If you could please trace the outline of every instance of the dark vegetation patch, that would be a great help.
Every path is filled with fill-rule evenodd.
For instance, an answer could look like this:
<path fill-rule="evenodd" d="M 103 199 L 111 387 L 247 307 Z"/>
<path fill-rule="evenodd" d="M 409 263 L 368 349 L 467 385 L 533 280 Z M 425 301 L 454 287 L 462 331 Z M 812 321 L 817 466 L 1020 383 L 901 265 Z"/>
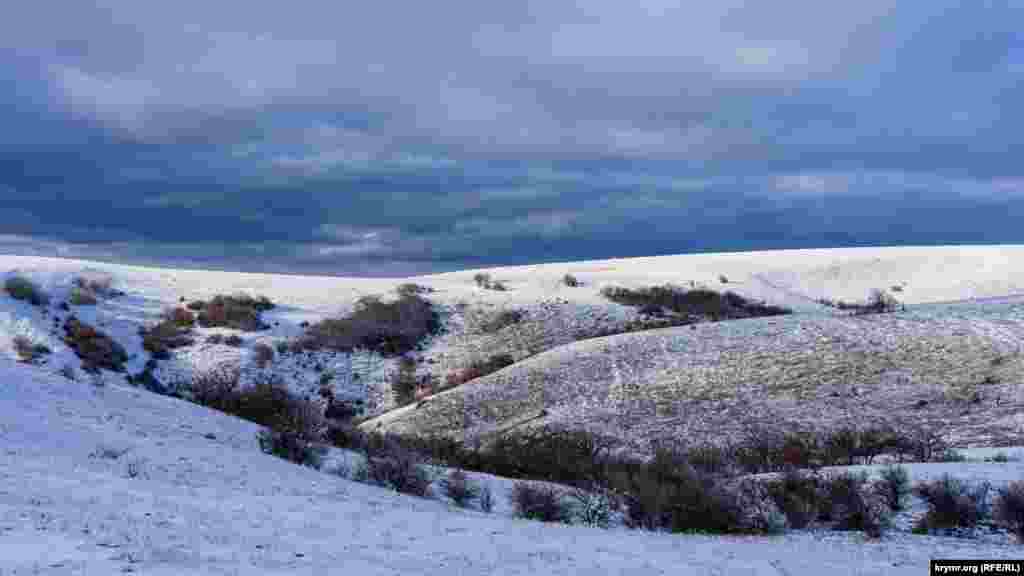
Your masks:
<path fill-rule="evenodd" d="M 1015 535 L 1020 543 L 1024 544 L 1024 481 L 1015 481 L 1000 489 L 997 493 L 994 509 L 994 517 L 997 522 Z"/>
<path fill-rule="evenodd" d="M 274 360 L 275 354 L 274 349 L 268 344 L 260 342 L 262 343 L 256 343 L 253 347 L 254 360 L 259 368 L 265 368 Z"/>
<path fill-rule="evenodd" d="M 37 284 L 25 277 L 16 275 L 7 278 L 4 283 L 4 290 L 14 299 L 28 302 L 34 306 L 45 306 L 49 304 L 50 300 L 50 296 Z"/>
<path fill-rule="evenodd" d="M 194 340 L 191 335 L 190 324 L 185 322 L 183 317 L 178 316 L 178 311 L 183 311 L 191 315 L 187 310 L 179 308 L 172 311 L 168 311 L 160 322 L 148 327 L 140 328 L 139 333 L 142 338 L 142 347 L 156 359 L 170 359 L 171 350 L 193 344 Z"/>
<path fill-rule="evenodd" d="M 414 283 L 404 283 L 396 287 L 396 293 L 400 296 L 413 296 L 435 292 L 432 288 Z"/>
<path fill-rule="evenodd" d="M 384 302 L 377 296 L 367 296 L 359 299 L 352 314 L 346 317 L 323 320 L 308 327 L 303 335 L 295 343 L 293 350 L 311 350 L 328 349 L 347 353 L 359 348 L 375 351 L 386 357 L 398 356 L 415 350 L 426 336 L 439 333 L 441 326 L 439 315 L 429 301 L 417 295 L 404 295 L 392 302 Z"/>
<path fill-rule="evenodd" d="M 446 478 L 442 479 L 441 486 L 444 493 L 456 505 L 462 508 L 468 507 L 472 501 L 477 499 L 480 495 L 480 488 L 478 484 L 469 478 L 463 470 L 459 469 L 454 469 L 449 472 Z"/>
<path fill-rule="evenodd" d="M 244 331 L 256 331 L 269 329 L 270 326 L 261 321 L 260 313 L 276 307 L 266 296 L 254 297 L 244 294 L 234 295 L 217 295 L 208 302 L 198 301 L 191 302 L 187 308 L 198 312 L 198 322 L 203 328 L 216 327 L 224 327 Z"/>
<path fill-rule="evenodd" d="M 238 368 L 227 368 L 199 374 L 194 377 L 189 388 L 190 399 L 197 403 L 267 427 L 259 435 L 260 446 L 263 451 L 299 464 L 319 468 L 324 451 L 320 445 L 323 439 L 324 425 L 322 415 L 322 407 L 291 392 L 283 379 L 278 375 L 262 373 L 256 375 L 252 384 L 244 388 L 240 387 L 240 372 Z"/>
<path fill-rule="evenodd" d="M 609 300 L 623 305 L 640 308 L 643 313 L 654 316 L 671 314 L 674 319 L 688 323 L 702 319 L 708 319 L 713 321 L 781 315 L 792 313 L 787 309 L 749 300 L 735 293 L 728 291 L 721 293 L 705 289 L 686 289 L 671 285 L 664 285 L 633 289 L 618 287 L 604 287 L 600 293 Z"/>
<path fill-rule="evenodd" d="M 511 494 L 511 498 L 515 514 L 517 517 L 548 522 L 567 522 L 570 517 L 570 509 L 559 490 L 551 486 L 534 484 L 529 482 L 521 481 L 514 484 Z"/>
<path fill-rule="evenodd" d="M 34 363 L 39 360 L 42 356 L 51 354 L 52 350 L 44 344 L 35 342 L 23 335 L 17 335 L 12 340 L 12 346 L 20 362 L 29 363 Z"/>
<path fill-rule="evenodd" d="M 893 296 L 881 290 L 876 289 L 872 290 L 865 302 L 847 302 L 840 300 L 835 300 L 824 298 L 816 300 L 819 304 L 843 311 L 847 311 L 855 315 L 867 315 L 893 312 L 899 310 L 903 310 L 904 306 Z"/>
<path fill-rule="evenodd" d="M 63 325 L 65 333 L 64 341 L 76 354 L 81 359 L 83 371 L 94 373 L 98 373 L 100 369 L 107 369 L 119 372 L 124 372 L 124 364 L 128 358 L 127 352 L 121 345 L 92 326 L 81 322 L 74 316 L 69 316 Z"/>
<path fill-rule="evenodd" d="M 990 517 L 989 495 L 992 487 L 987 483 L 972 483 L 957 479 L 947 474 L 935 480 L 917 484 L 914 489 L 915 494 L 925 501 L 929 509 L 915 527 L 916 531 L 925 533 L 960 528 L 973 528 Z"/>
<path fill-rule="evenodd" d="M 480 331 L 484 333 L 495 333 L 507 327 L 520 323 L 526 316 L 524 310 L 515 309 L 510 310 L 503 310 L 480 323 L 479 326 Z"/>
<path fill-rule="evenodd" d="M 568 273 L 563 276 L 562 281 L 563 284 L 568 287 L 578 287 L 582 285 L 578 279 L 573 275 Z"/>
<path fill-rule="evenodd" d="M 472 363 L 468 367 L 448 373 L 445 379 L 444 390 L 457 386 L 500 370 L 515 363 L 514 358 L 509 354 L 495 354 L 484 360 L 480 360 Z"/>

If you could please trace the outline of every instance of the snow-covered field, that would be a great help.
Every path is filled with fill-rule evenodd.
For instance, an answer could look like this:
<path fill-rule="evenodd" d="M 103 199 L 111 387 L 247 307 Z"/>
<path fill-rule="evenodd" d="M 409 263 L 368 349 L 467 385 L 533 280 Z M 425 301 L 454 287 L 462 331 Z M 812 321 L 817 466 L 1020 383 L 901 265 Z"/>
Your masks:
<path fill-rule="evenodd" d="M 922 574 L 932 557 L 1021 558 L 1021 547 L 1002 538 L 972 540 L 894 533 L 877 542 L 856 534 L 796 532 L 777 537 L 686 536 L 544 524 L 510 518 L 504 496 L 509 482 L 491 478 L 499 503 L 493 515 L 460 510 L 444 502 L 406 497 L 278 460 L 258 452 L 256 426 L 182 401 L 126 386 L 123 376 L 105 373 L 105 387 L 85 378 L 69 381 L 58 370 L 79 363 L 54 329 L 55 308 L 47 313 L 0 294 L 0 576 L 20 574 L 530 574 Z M 634 338 L 656 339 L 676 329 L 570 345 L 561 339 L 582 325 L 627 320 L 634 311 L 605 301 L 598 291 L 605 285 L 636 287 L 669 282 L 729 288 L 745 296 L 795 308 L 800 315 L 782 320 L 772 341 L 814 334 L 814 322 L 848 322 L 813 302 L 818 298 L 862 300 L 872 288 L 901 287 L 897 297 L 915 309 L 895 324 L 906 325 L 948 315 L 949 342 L 970 328 L 969 345 L 949 348 L 959 354 L 982 351 L 1011 354 L 1019 338 L 1016 299 L 983 302 L 1024 293 L 1024 246 L 819 250 L 679 256 L 555 264 L 487 270 L 510 289 L 502 293 L 476 287 L 472 270 L 410 279 L 360 279 L 266 275 L 148 268 L 35 257 L 0 256 L 0 280 L 17 271 L 40 283 L 58 302 L 66 298 L 73 277 L 87 270 L 109 274 L 122 296 L 72 310 L 128 348 L 130 373 L 140 371 L 147 359 L 136 330 L 179 302 L 239 291 L 267 296 L 279 306 L 263 315 L 273 329 L 245 335 L 242 348 L 204 343 L 202 338 L 160 365 L 165 380 L 228 362 L 249 366 L 252 342 L 275 342 L 301 333 L 300 323 L 348 311 L 358 296 L 387 293 L 406 280 L 434 288 L 430 299 L 445 308 L 450 331 L 434 339 L 423 354 L 440 374 L 492 346 L 471 331 L 472 314 L 457 312 L 461 302 L 469 311 L 523 307 L 533 316 L 556 309 L 544 325 L 561 327 L 515 349 L 551 350 L 522 364 L 557 356 L 564 367 L 594 348 Z M 338 377 L 339 393 L 370 395 L 393 365 L 379 358 L 335 355 L 317 359 L 281 359 L 273 368 L 299 381 L 315 382 L 318 372 L 307 365 L 318 362 L 340 374 L 361 373 L 359 381 Z M 1023 477 L 1021 461 L 914 465 L 910 472 L 921 479 L 946 471 L 1000 483 Z M 54 351 L 39 367 L 15 363 L 9 341 L 19 333 L 50 347 Z M 1020 392 L 1020 379 L 1012 361 L 1000 361 L 1000 401 Z M 584 286 L 570 289 L 560 283 L 564 273 L 574 274 Z M 698 331 L 745 330 L 728 324 L 700 326 Z M 1014 444 L 1012 417 L 999 442 Z M 937 303 L 972 301 L 952 308 Z"/>

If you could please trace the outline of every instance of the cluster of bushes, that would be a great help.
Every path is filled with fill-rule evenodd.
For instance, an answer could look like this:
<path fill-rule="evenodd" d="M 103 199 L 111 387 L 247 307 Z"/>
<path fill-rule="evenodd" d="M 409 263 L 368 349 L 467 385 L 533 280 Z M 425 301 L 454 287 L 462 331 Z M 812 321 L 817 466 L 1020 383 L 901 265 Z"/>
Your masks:
<path fill-rule="evenodd" d="M 50 296 L 39 285 L 24 277 L 18 275 L 14 275 L 7 278 L 4 283 L 4 290 L 13 298 L 17 300 L 27 301 L 34 306 L 45 306 L 49 304 L 50 300 Z"/>
<path fill-rule="evenodd" d="M 904 306 L 893 296 L 882 290 L 874 289 L 870 293 L 866 302 L 861 303 L 855 302 L 853 303 L 840 300 L 834 300 L 823 298 L 816 300 L 819 304 L 844 311 L 848 311 L 855 315 L 863 315 L 885 313 L 904 309 Z"/>
<path fill-rule="evenodd" d="M 328 430 L 327 439 L 339 447 L 372 452 L 381 445 L 397 446 L 425 462 L 511 478 L 556 483 L 574 488 L 567 495 L 564 490 L 549 490 L 542 485 L 525 483 L 511 496 L 518 514 L 533 518 L 590 517 L 597 525 L 608 510 L 622 509 L 628 526 L 655 530 L 760 533 L 815 525 L 837 530 L 859 530 L 876 537 L 886 528 L 892 513 L 902 510 L 912 489 L 905 468 L 886 466 L 874 482 L 862 475 L 819 473 L 819 466 L 867 463 L 883 453 L 869 440 L 892 432 L 891 428 L 862 430 L 851 436 L 862 439 L 838 450 L 851 435 L 848 428 L 820 436 L 811 433 L 753 434 L 731 446 L 661 446 L 649 460 L 615 456 L 616 440 L 578 431 L 540 430 L 528 435 L 501 436 L 484 447 L 470 448 L 452 439 L 408 437 L 365 433 L 351 426 L 335 425 Z M 944 453 L 935 449 L 937 433 L 898 435 L 895 444 L 911 460 L 925 453 L 940 459 Z M 1024 483 L 1005 498 L 1001 513 L 1009 527 L 1016 517 L 1024 524 Z M 769 472 L 778 474 L 770 480 L 752 480 L 745 475 Z"/>
<path fill-rule="evenodd" d="M 296 341 L 294 349 L 302 350 L 328 349 L 345 352 L 360 348 L 378 352 L 384 356 L 398 356 L 416 349 L 425 337 L 439 333 L 441 326 L 440 318 L 430 301 L 414 294 L 406 294 L 391 302 L 385 302 L 375 296 L 366 296 L 359 299 L 352 314 L 346 317 L 323 320 L 307 327 L 305 333 Z"/>
<path fill-rule="evenodd" d="M 263 451 L 305 465 L 318 467 L 324 452 L 321 440 L 364 453 L 365 460 L 352 475 L 353 479 L 424 497 L 431 496 L 432 475 L 426 467 L 427 462 L 454 468 L 440 484 L 445 494 L 458 506 L 468 506 L 476 500 L 488 512 L 494 504 L 491 492 L 465 476 L 466 469 L 526 480 L 553 482 L 574 487 L 571 491 L 536 482 L 516 482 L 510 496 L 517 516 L 548 521 L 578 521 L 605 527 L 614 511 L 623 511 L 628 527 L 679 532 L 770 533 L 813 525 L 838 530 L 856 530 L 878 537 L 889 524 L 891 514 L 904 508 L 908 494 L 915 493 L 929 506 L 916 529 L 927 532 L 958 527 L 973 527 L 992 518 L 1024 540 L 1024 482 L 1015 482 L 998 492 L 994 505 L 990 503 L 988 484 L 973 485 L 947 476 L 912 488 L 905 468 L 890 465 L 872 482 L 866 474 L 824 474 L 782 462 L 782 472 L 767 480 L 742 477 L 743 463 L 732 460 L 745 451 L 709 447 L 657 448 L 651 459 L 636 459 L 613 455 L 614 441 L 583 432 L 543 430 L 526 437 L 501 437 L 486 448 L 470 449 L 450 439 L 405 437 L 362 432 L 350 425 L 335 423 L 325 428 L 322 405 L 293 395 L 278 376 L 262 374 L 251 387 L 240 389 L 238 369 L 201 374 L 191 383 L 191 398 L 196 402 L 268 427 L 258 437 Z M 748 462 L 776 465 L 773 446 L 765 456 Z M 744 447 L 747 453 L 765 449 L 765 444 Z"/>
<path fill-rule="evenodd" d="M 478 287 L 498 291 L 506 291 L 507 289 L 505 285 L 500 281 L 496 281 L 491 278 L 490 274 L 486 273 L 476 273 L 473 278 Z"/>
<path fill-rule="evenodd" d="M 792 313 L 788 309 L 751 301 L 735 293 L 728 291 L 721 293 L 705 289 L 695 289 L 689 290 L 671 285 L 664 285 L 633 289 L 609 286 L 602 289 L 600 294 L 616 303 L 639 308 L 642 313 L 652 316 L 664 316 L 666 310 L 681 318 L 708 318 L 714 321 L 721 320 L 781 315 Z"/>
<path fill-rule="evenodd" d="M 199 374 L 192 381 L 187 394 L 193 402 L 230 414 L 266 427 L 259 435 L 259 443 L 263 451 L 299 464 L 319 468 L 325 450 L 321 444 L 325 432 L 322 407 L 291 392 L 282 378 L 278 375 L 262 373 L 256 375 L 252 384 L 244 388 L 240 386 L 240 371 L 236 368 L 227 368 Z"/>
<path fill-rule="evenodd" d="M 225 327 L 243 331 L 256 331 L 269 329 L 270 326 L 261 321 L 260 313 L 272 309 L 276 306 L 267 298 L 263 296 L 256 298 L 246 294 L 235 295 L 218 295 L 207 302 L 197 300 L 189 303 L 187 308 L 198 313 L 198 323 L 203 327 Z"/>
<path fill-rule="evenodd" d="M 64 342 L 71 348 L 82 361 L 83 370 L 93 373 L 98 373 L 101 368 L 120 372 L 124 372 L 124 364 L 128 358 L 127 352 L 121 345 L 94 327 L 80 321 L 74 316 L 69 316 L 66 320 L 63 327 L 65 332 Z"/>
<path fill-rule="evenodd" d="M 432 288 L 412 283 L 404 283 L 396 287 L 396 293 L 400 296 L 410 296 L 430 293 L 434 291 Z"/>
<path fill-rule="evenodd" d="M 142 338 L 142 347 L 156 359 L 165 359 L 170 358 L 170 350 L 191 345 L 195 342 L 191 336 L 191 328 L 195 322 L 195 318 L 192 312 L 185 308 L 179 307 L 165 311 L 160 322 L 149 327 L 139 328 L 139 334 Z"/>
<path fill-rule="evenodd" d="M 515 363 L 514 358 L 509 354 L 495 354 L 484 360 L 479 360 L 472 363 L 467 367 L 460 370 L 454 371 L 446 375 L 444 389 L 451 388 L 495 372 Z"/>
<path fill-rule="evenodd" d="M 23 335 L 16 335 L 12 340 L 12 346 L 20 361 L 26 363 L 34 363 L 43 356 L 52 353 L 52 350 L 44 344 L 35 342 L 31 339 Z"/>
<path fill-rule="evenodd" d="M 506 327 L 520 323 L 525 317 L 525 311 L 518 309 L 513 309 L 509 310 L 503 310 L 486 319 L 479 324 L 479 330 L 484 333 L 495 333 Z"/>

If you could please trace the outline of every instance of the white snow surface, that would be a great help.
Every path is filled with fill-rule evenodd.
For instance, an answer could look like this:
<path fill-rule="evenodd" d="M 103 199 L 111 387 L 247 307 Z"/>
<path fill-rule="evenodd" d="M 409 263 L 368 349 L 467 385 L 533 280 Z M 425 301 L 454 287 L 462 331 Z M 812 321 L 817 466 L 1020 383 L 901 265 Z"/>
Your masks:
<path fill-rule="evenodd" d="M 275 574 L 923 574 L 930 558 L 1021 558 L 1023 549 L 1005 538 L 974 540 L 893 532 L 878 542 L 848 533 L 796 532 L 774 537 L 732 537 L 668 534 L 547 524 L 511 518 L 505 492 L 511 481 L 489 478 L 499 502 L 493 514 L 455 508 L 448 502 L 413 498 L 295 465 L 260 453 L 256 440 L 257 426 L 184 401 L 125 386 L 122 376 L 104 373 L 104 387 L 86 379 L 68 380 L 56 373 L 61 366 L 79 364 L 41 311 L 0 293 L 0 576 L 39 574 Z M 510 290 L 498 293 L 475 287 L 472 270 L 410 279 L 356 279 L 160 269 L 37 257 L 0 256 L 0 280 L 19 272 L 42 284 L 59 301 L 67 295 L 73 277 L 89 269 L 109 273 L 125 296 L 102 300 L 96 307 L 74 307 L 75 315 L 109 333 L 133 354 L 128 371 L 138 372 L 146 361 L 136 329 L 184 297 L 189 300 L 238 291 L 267 296 L 280 306 L 263 317 L 276 325 L 271 331 L 244 335 L 248 343 L 299 334 L 299 323 L 347 311 L 359 295 L 386 293 L 407 280 L 435 288 L 432 299 L 446 305 L 467 302 L 501 306 L 526 304 L 554 296 L 581 306 L 608 304 L 598 295 L 602 285 L 644 286 L 666 282 L 717 285 L 722 274 L 739 294 L 801 309 L 814 309 L 814 298 L 863 299 L 870 289 L 900 284 L 902 300 L 908 304 L 1008 297 L 1024 293 L 1024 246 L 974 246 L 970 247 L 872 248 L 694 255 L 553 264 L 488 270 Z M 1024 477 L 1020 449 L 978 450 L 971 453 L 978 460 L 1005 451 L 1012 461 L 914 465 L 909 468 L 916 479 L 946 472 L 1000 484 Z M 201 344 L 176 355 L 172 363 L 187 371 L 247 356 L 249 350 Z M 47 344 L 55 352 L 37 367 L 14 362 L 9 340 L 17 333 Z M 559 282 L 566 272 L 582 280 L 582 288 L 567 288 Z M 429 351 L 444 351 L 443 337 Z"/>

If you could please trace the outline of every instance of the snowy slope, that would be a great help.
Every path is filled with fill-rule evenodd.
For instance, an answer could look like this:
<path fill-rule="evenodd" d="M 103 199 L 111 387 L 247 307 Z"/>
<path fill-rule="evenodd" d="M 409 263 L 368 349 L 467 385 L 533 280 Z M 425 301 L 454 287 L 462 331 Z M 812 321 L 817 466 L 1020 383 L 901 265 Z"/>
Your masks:
<path fill-rule="evenodd" d="M 458 510 L 442 503 L 406 497 L 296 466 L 257 452 L 254 426 L 188 403 L 114 385 L 98 389 L 86 382 L 70 382 L 0 360 L 0 440 L 0 574 L 183 574 L 766 574 L 921 574 L 931 557 L 1019 557 L 1020 547 L 947 538 L 896 535 L 871 543 L 859 535 L 823 533 L 750 538 L 685 536 L 543 524 Z M 104 450 L 127 451 L 117 459 L 100 456 Z"/>

